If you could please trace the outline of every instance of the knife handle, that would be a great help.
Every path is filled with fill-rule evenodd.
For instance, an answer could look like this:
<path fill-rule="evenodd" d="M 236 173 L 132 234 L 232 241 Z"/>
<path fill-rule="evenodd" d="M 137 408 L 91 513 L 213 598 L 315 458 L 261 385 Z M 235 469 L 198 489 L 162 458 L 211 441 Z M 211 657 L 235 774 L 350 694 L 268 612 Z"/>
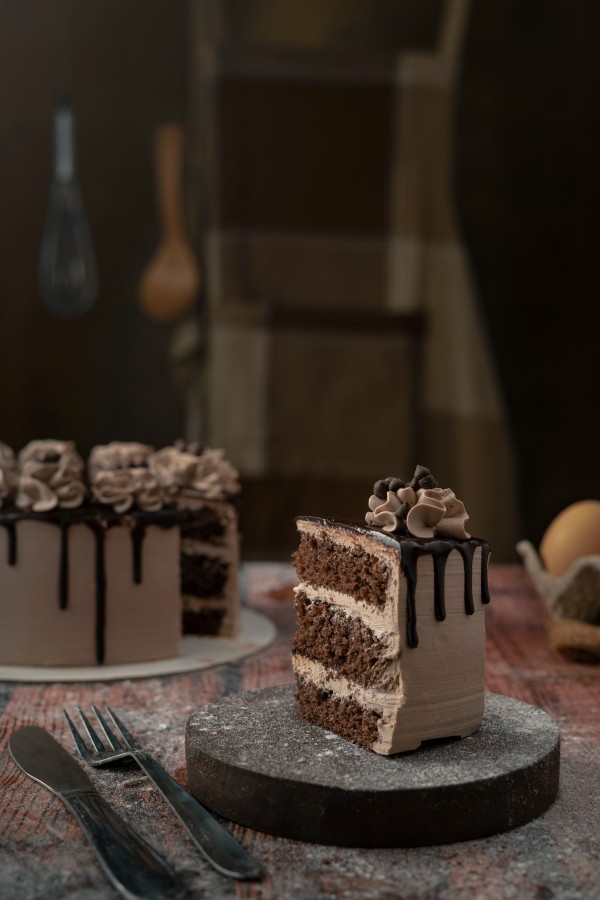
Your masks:
<path fill-rule="evenodd" d="M 106 874 L 120 893 L 129 898 L 143 898 L 147 900 L 174 900 L 183 896 L 183 887 L 175 872 L 168 863 L 109 806 L 95 790 L 85 791 L 62 792 L 62 798 L 83 829 Z"/>
<path fill-rule="evenodd" d="M 252 880 L 261 878 L 262 870 L 260 865 L 200 803 L 176 782 L 155 759 L 143 750 L 136 750 L 133 754 L 137 762 L 156 786 L 170 805 L 198 848 L 210 864 L 223 875 L 240 880 Z"/>

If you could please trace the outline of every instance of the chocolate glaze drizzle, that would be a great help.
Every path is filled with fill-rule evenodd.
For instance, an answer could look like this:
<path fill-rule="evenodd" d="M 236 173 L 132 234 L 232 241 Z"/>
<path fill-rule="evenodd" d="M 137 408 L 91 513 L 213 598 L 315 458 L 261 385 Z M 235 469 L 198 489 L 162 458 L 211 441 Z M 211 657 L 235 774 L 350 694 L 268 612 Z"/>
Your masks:
<path fill-rule="evenodd" d="M 93 532 L 95 541 L 95 585 L 96 589 L 95 632 L 96 657 L 98 664 L 103 664 L 105 656 L 106 591 L 105 537 L 108 529 L 120 525 L 129 525 L 132 543 L 132 575 L 135 585 L 143 582 L 143 543 L 148 525 L 152 524 L 164 528 L 170 528 L 180 524 L 181 516 L 175 509 L 169 508 L 151 513 L 135 510 L 121 516 L 104 507 L 91 505 L 73 510 L 56 509 L 46 513 L 36 513 L 28 511 L 6 510 L 0 512 L 0 526 L 6 530 L 8 538 L 7 564 L 15 567 L 18 563 L 18 537 L 17 524 L 24 519 L 39 521 L 60 528 L 60 544 L 58 590 L 58 605 L 61 610 L 68 609 L 69 567 L 69 528 L 76 524 L 84 524 Z"/>
<path fill-rule="evenodd" d="M 486 605 L 490 601 L 487 573 L 490 550 L 488 543 L 472 537 L 467 540 L 459 540 L 449 539 L 428 541 L 404 539 L 400 542 L 401 560 L 401 567 L 407 581 L 407 641 L 410 647 L 417 647 L 419 642 L 416 624 L 416 603 L 417 561 L 420 556 L 429 555 L 433 556 L 434 576 L 434 608 L 436 619 L 441 622 L 446 618 L 444 588 L 444 576 L 448 556 L 453 550 L 457 550 L 463 558 L 464 570 L 464 602 L 466 614 L 471 615 L 475 612 L 472 586 L 474 553 L 480 546 L 482 550 L 481 591 L 482 602 Z"/>
<path fill-rule="evenodd" d="M 473 561 L 476 550 L 480 547 L 482 552 L 481 567 L 481 599 L 483 604 L 488 604 L 490 600 L 488 580 L 488 565 L 490 553 L 490 545 L 485 541 L 476 537 L 464 540 L 447 538 L 425 540 L 390 534 L 380 528 L 356 523 L 348 520 L 326 519 L 309 516 L 303 516 L 297 518 L 316 522 L 324 526 L 329 525 L 340 526 L 351 531 L 374 537 L 382 543 L 399 551 L 401 569 L 407 580 L 407 623 L 406 628 L 408 645 L 413 648 L 417 647 L 419 642 L 416 624 L 417 617 L 416 606 L 417 561 L 420 556 L 429 555 L 433 558 L 434 576 L 434 610 L 437 621 L 443 621 L 446 617 L 444 585 L 444 578 L 447 560 L 452 550 L 457 550 L 463 558 L 464 570 L 464 599 L 465 611 L 468 616 L 475 613 L 472 582 L 473 578 Z"/>

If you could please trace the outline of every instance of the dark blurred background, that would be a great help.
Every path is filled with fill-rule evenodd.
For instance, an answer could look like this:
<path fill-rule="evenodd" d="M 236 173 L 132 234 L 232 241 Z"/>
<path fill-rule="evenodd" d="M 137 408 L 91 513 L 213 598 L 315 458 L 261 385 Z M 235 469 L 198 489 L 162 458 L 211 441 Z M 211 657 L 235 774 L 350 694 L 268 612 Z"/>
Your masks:
<path fill-rule="evenodd" d="M 74 438 L 82 452 L 110 439 L 139 440 L 161 446 L 183 435 L 223 446 L 242 472 L 245 491 L 242 519 L 246 557 L 284 557 L 293 545 L 293 513 L 363 515 L 373 479 L 394 473 L 409 479 L 414 463 L 428 464 L 475 509 L 481 496 L 490 518 L 472 530 L 496 540 L 498 560 L 513 558 L 513 541 L 524 536 L 537 543 L 551 518 L 571 501 L 600 495 L 595 395 L 599 368 L 596 283 L 599 138 L 597 124 L 599 7 L 590 0 L 569 6 L 554 0 L 478 0 L 465 6 L 465 40 L 459 47 L 457 84 L 440 92 L 435 68 L 413 68 L 398 89 L 397 61 L 404 54 L 434 54 L 448 3 L 402 0 L 170 2 L 165 0 L 87 1 L 0 0 L 0 339 L 0 439 L 17 449 L 34 437 Z M 482 465 L 496 439 L 489 430 L 468 430 L 445 451 L 455 468 L 444 471 L 444 436 L 457 428 L 420 408 L 421 344 L 433 330 L 426 311 L 411 302 L 387 309 L 383 236 L 394 223 L 392 170 L 398 154 L 397 122 L 432 114 L 431 138 L 413 152 L 417 160 L 447 141 L 447 153 L 433 175 L 447 180 L 457 214 L 434 220 L 432 242 L 459 242 L 469 261 L 480 330 L 469 334 L 487 346 L 505 419 L 503 438 L 513 459 Z M 77 119 L 78 173 L 99 267 L 100 293 L 93 310 L 77 319 L 56 318 L 43 304 L 37 288 L 37 265 L 51 177 L 51 123 L 54 106 L 63 99 L 73 104 Z M 154 177 L 153 142 L 156 127 L 175 120 L 186 129 L 184 195 L 189 238 L 204 277 L 192 314 L 160 323 L 143 312 L 137 300 L 139 278 L 156 250 L 160 235 Z M 431 225 L 422 196 L 428 173 L 408 180 L 420 229 Z M 316 422 L 313 437 L 295 426 L 303 416 Z M 421 105 L 418 83 L 423 76 L 428 100 Z M 302 142 L 289 129 L 301 122 Z M 339 265 L 328 267 L 340 247 Z"/>

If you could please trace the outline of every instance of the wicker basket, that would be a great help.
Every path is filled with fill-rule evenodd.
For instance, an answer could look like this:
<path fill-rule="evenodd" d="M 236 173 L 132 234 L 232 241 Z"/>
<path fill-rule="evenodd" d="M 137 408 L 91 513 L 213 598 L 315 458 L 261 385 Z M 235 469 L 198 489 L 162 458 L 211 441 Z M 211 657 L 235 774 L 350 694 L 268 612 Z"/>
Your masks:
<path fill-rule="evenodd" d="M 554 576 L 545 569 L 537 552 L 530 542 L 522 541 L 517 544 L 517 550 L 523 560 L 526 570 L 533 584 L 546 603 L 546 627 L 552 646 L 566 657 L 583 662 L 600 662 L 600 555 L 582 557 L 576 560 L 563 576 Z"/>

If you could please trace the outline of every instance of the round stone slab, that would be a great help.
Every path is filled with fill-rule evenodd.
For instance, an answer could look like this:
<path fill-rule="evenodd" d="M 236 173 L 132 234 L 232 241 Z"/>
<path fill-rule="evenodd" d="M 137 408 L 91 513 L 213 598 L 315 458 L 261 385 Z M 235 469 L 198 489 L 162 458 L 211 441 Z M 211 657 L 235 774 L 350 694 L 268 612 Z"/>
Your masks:
<path fill-rule="evenodd" d="M 556 798 L 559 783 L 560 737 L 556 723 L 541 709 L 497 694 L 486 693 L 484 721 L 479 731 L 467 738 L 428 742 L 415 751 L 386 757 L 361 748 L 303 719 L 297 710 L 293 684 L 242 693 L 212 702 L 190 717 L 186 726 L 186 755 L 189 790 L 201 803 L 227 819 L 264 832 L 301 841 L 351 847 L 406 847 L 439 844 L 490 836 L 519 826 L 542 814 Z"/>

